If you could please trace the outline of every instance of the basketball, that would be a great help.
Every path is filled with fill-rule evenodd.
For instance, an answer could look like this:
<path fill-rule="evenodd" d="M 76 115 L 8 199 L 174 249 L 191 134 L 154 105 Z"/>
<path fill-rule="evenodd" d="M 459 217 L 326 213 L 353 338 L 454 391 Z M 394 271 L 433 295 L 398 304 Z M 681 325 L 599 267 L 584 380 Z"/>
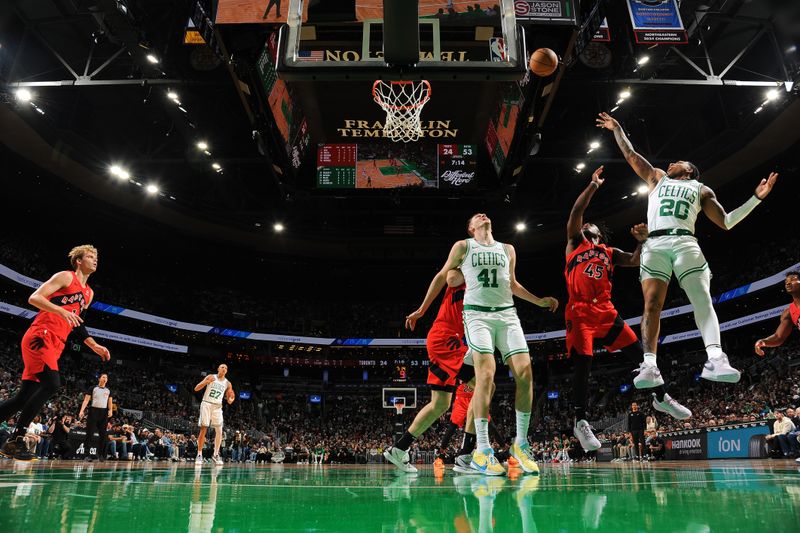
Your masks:
<path fill-rule="evenodd" d="M 549 76 L 554 73 L 558 66 L 559 61 L 558 57 L 554 51 L 548 48 L 540 48 L 535 50 L 530 59 L 529 65 L 532 72 L 538 76 L 543 77 Z"/>

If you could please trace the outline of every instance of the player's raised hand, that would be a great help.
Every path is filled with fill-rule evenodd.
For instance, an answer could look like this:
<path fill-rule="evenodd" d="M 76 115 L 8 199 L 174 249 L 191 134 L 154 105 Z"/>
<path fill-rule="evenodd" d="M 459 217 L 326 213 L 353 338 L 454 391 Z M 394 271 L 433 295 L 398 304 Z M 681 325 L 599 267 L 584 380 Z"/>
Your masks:
<path fill-rule="evenodd" d="M 755 194 L 759 200 L 763 200 L 771 191 L 778 177 L 778 173 L 771 172 L 767 179 L 762 179 L 758 186 L 756 187 Z"/>
<path fill-rule="evenodd" d="M 596 169 L 592 175 L 591 179 L 592 183 L 596 184 L 598 188 L 604 183 L 605 179 L 601 177 L 604 169 L 604 165 L 602 165 Z"/>
<path fill-rule="evenodd" d="M 640 243 L 644 243 L 647 239 L 649 235 L 648 225 L 644 223 L 640 223 L 631 228 L 631 233 L 634 238 Z"/>
<path fill-rule="evenodd" d="M 596 121 L 596 127 L 607 129 L 612 131 L 620 127 L 619 122 L 606 112 L 600 112 Z"/>
<path fill-rule="evenodd" d="M 762 357 L 765 355 L 763 348 L 766 347 L 766 343 L 763 339 L 759 339 L 755 344 L 754 348 L 756 354 Z"/>
<path fill-rule="evenodd" d="M 545 297 L 540 299 L 539 305 L 542 307 L 548 308 L 551 312 L 555 312 L 560 304 L 557 299 L 553 297 Z"/>
<path fill-rule="evenodd" d="M 419 309 L 406 316 L 405 325 L 406 329 L 413 331 L 415 327 L 417 321 L 423 316 L 423 312 Z"/>

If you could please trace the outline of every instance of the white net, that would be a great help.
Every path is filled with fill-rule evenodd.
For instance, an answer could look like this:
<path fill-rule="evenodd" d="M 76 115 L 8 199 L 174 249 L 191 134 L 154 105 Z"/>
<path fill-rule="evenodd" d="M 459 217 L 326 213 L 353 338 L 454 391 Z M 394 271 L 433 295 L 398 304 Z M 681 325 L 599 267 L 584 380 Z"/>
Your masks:
<path fill-rule="evenodd" d="M 425 80 L 417 81 L 395 81 L 385 82 L 381 80 L 376 80 L 373 86 L 373 98 L 387 114 L 384 126 L 384 136 L 394 141 L 410 142 L 418 140 L 422 134 L 420 115 L 423 107 L 430 99 L 431 89 L 429 82 Z"/>

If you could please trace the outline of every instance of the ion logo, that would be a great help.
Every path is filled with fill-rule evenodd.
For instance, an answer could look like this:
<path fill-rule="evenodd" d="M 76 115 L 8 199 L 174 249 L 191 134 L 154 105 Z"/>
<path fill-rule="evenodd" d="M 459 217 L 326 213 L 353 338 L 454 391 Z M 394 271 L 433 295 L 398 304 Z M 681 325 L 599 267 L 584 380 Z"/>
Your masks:
<path fill-rule="evenodd" d="M 728 439 L 718 438 L 718 444 L 717 449 L 722 452 L 741 452 L 741 444 L 740 440 L 736 439 Z"/>

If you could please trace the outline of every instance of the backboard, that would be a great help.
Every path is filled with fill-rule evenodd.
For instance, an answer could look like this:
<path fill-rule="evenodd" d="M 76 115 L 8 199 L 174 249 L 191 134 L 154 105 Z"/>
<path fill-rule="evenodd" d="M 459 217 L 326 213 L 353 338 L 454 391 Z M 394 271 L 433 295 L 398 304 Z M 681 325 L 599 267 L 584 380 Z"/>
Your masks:
<path fill-rule="evenodd" d="M 417 407 L 417 388 L 382 388 L 382 407 L 386 409 L 395 409 L 395 400 L 401 398 L 405 398 L 404 409 L 413 409 Z"/>
<path fill-rule="evenodd" d="M 281 78 L 289 81 L 312 80 L 439 80 L 510 81 L 522 79 L 526 71 L 526 52 L 523 32 L 517 27 L 513 0 L 468 1 L 460 0 L 419 0 L 415 28 L 413 19 L 402 27 L 401 17 L 384 20 L 384 9 L 396 0 L 366 0 L 358 0 L 351 10 L 346 2 L 315 2 L 311 0 L 290 0 L 287 23 L 281 30 L 277 70 Z M 418 61 L 390 62 L 387 57 L 393 57 L 391 47 L 406 47 L 418 36 Z M 400 38 L 393 38 L 392 32 L 400 29 Z"/>

